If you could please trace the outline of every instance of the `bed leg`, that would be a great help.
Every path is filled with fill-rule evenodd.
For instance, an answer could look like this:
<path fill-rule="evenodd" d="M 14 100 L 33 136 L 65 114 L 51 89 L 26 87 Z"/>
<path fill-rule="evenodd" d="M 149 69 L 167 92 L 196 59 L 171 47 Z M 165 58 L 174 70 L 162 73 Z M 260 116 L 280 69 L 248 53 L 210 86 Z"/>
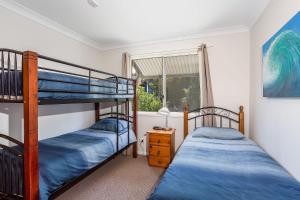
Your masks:
<path fill-rule="evenodd" d="M 25 200 L 38 200 L 39 196 L 39 186 L 38 151 L 38 87 L 38 56 L 36 53 L 27 51 L 23 53 L 23 96 L 24 106 L 23 105 L 24 112 L 24 184 L 25 190 L 24 188 L 25 195 L 24 193 Z"/>
<path fill-rule="evenodd" d="M 185 105 L 184 108 L 184 125 L 183 123 L 184 127 L 184 137 L 185 139 L 188 134 L 188 109 L 189 111 L 188 106 L 189 105 Z"/>
<path fill-rule="evenodd" d="M 134 84 L 134 91 L 133 108 L 133 128 L 135 135 L 138 141 L 138 118 L 137 114 L 138 106 L 138 100 L 136 91 L 137 89 L 137 85 L 136 85 L 137 83 L 135 79 Z M 133 158 L 137 158 L 137 142 L 133 144 L 133 149 L 132 147 L 133 153 L 132 151 Z"/>
<path fill-rule="evenodd" d="M 133 158 L 137 158 L 137 143 L 134 143 L 133 146 L 132 151 L 133 149 L 133 154 L 132 152 Z"/>
<path fill-rule="evenodd" d="M 97 122 L 100 118 L 100 109 L 99 111 L 100 107 L 100 103 L 96 102 L 98 103 L 95 103 L 95 121 Z"/>
<path fill-rule="evenodd" d="M 239 115 L 239 130 L 241 133 L 245 134 L 244 125 L 244 107 L 242 106 L 240 106 L 239 109 L 240 110 Z"/>

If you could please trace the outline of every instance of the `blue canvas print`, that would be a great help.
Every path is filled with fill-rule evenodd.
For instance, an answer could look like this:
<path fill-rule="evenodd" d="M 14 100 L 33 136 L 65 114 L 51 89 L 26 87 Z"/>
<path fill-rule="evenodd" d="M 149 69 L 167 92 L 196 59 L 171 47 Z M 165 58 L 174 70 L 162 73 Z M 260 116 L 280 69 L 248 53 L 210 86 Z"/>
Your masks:
<path fill-rule="evenodd" d="M 274 35 L 263 45 L 263 97 L 300 97 L 300 11 L 295 16 Z"/>

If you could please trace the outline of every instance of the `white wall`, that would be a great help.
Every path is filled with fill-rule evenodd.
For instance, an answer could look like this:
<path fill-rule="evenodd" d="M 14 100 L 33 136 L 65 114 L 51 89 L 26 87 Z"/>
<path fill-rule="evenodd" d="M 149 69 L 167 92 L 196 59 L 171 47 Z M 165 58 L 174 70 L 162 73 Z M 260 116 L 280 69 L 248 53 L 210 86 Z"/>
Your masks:
<path fill-rule="evenodd" d="M 9 48 L 22 51 L 27 50 L 35 51 L 41 54 L 83 65 L 96 67 L 97 66 L 101 66 L 101 52 L 93 48 L 87 46 L 60 33 L 46 27 L 33 21 L 18 15 L 0 6 L 0 22 L 1 26 L 0 43 L 0 48 Z M 87 127 L 93 122 L 94 118 L 93 104 L 74 104 L 72 105 L 55 105 L 39 106 L 39 139 L 46 138 Z M 23 124 L 22 126 L 23 109 L 22 105 L 10 104 L 0 104 L 0 132 L 2 133 L 9 134 L 17 139 L 22 140 Z M 102 69 L 106 71 L 110 71 L 110 69 Z"/>
<path fill-rule="evenodd" d="M 262 45 L 286 23 L 294 15 L 300 10 L 300 1 L 290 0 L 273 0 L 265 10 L 263 14 L 252 29 L 251 34 L 251 91 L 250 95 L 251 99 L 251 108 L 250 129 L 252 138 L 294 176 L 300 181 L 300 170 L 299 147 L 300 139 L 299 128 L 300 98 L 262 98 Z"/>
<path fill-rule="evenodd" d="M 185 49 L 196 48 L 202 43 L 205 43 L 209 46 L 208 51 L 210 61 L 213 90 L 216 105 L 237 111 L 240 104 L 245 106 L 245 118 L 246 132 L 248 135 L 249 125 L 249 82 L 250 84 L 249 75 L 250 72 L 249 67 L 249 48 L 249 32 L 239 32 L 241 33 L 236 33 L 213 36 L 187 40 L 139 46 L 135 46 L 103 52 L 103 65 L 116 70 L 115 73 L 120 73 L 121 60 L 123 52 L 128 52 L 133 56 L 138 56 L 142 54 L 148 54 L 153 52 L 170 51 Z M 139 130 L 138 134 L 139 138 L 143 138 L 144 134 L 152 127 L 158 125 L 163 125 L 164 118 L 159 116 L 155 113 L 150 114 L 140 113 L 138 126 Z M 183 119 L 182 115 L 174 114 L 170 116 L 169 124 L 177 129 L 176 140 L 176 146 L 179 146 L 183 137 Z M 142 152 L 144 148 L 140 147 L 138 151 Z"/>

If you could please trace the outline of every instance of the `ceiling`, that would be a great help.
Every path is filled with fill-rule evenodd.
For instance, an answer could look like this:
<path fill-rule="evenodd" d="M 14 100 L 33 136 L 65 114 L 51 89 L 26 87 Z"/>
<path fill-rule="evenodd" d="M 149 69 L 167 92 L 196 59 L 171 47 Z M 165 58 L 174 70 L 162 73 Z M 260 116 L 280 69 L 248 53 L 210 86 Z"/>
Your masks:
<path fill-rule="evenodd" d="M 66 32 L 67 31 L 76 36 L 87 39 L 96 46 L 103 49 L 112 48 L 134 44 L 151 42 L 159 40 L 167 40 L 179 38 L 185 38 L 200 35 L 204 33 L 215 32 L 227 30 L 247 29 L 253 25 L 269 2 L 271 0 L 97 0 L 99 3 L 99 7 L 94 8 L 89 5 L 86 0 L 14 0 L 14 4 L 20 6 L 31 13 L 31 15 L 36 14 L 35 16 L 57 25 Z"/>

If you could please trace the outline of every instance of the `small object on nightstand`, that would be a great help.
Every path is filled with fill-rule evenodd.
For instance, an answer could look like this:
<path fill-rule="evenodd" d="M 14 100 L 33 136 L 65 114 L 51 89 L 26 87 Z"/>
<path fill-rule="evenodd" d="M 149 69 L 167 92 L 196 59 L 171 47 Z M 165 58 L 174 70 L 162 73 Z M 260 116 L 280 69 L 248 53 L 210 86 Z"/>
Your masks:
<path fill-rule="evenodd" d="M 150 166 L 164 167 L 168 167 L 173 158 L 175 150 L 175 129 L 171 129 L 169 130 L 151 130 L 147 132 L 148 134 L 148 161 Z"/>
<path fill-rule="evenodd" d="M 170 131 L 173 129 L 171 128 L 164 128 L 159 126 L 155 126 L 154 125 L 153 130 L 157 130 Z"/>
<path fill-rule="evenodd" d="M 155 126 L 154 125 L 153 130 L 163 130 L 163 128 L 159 126 Z"/>

